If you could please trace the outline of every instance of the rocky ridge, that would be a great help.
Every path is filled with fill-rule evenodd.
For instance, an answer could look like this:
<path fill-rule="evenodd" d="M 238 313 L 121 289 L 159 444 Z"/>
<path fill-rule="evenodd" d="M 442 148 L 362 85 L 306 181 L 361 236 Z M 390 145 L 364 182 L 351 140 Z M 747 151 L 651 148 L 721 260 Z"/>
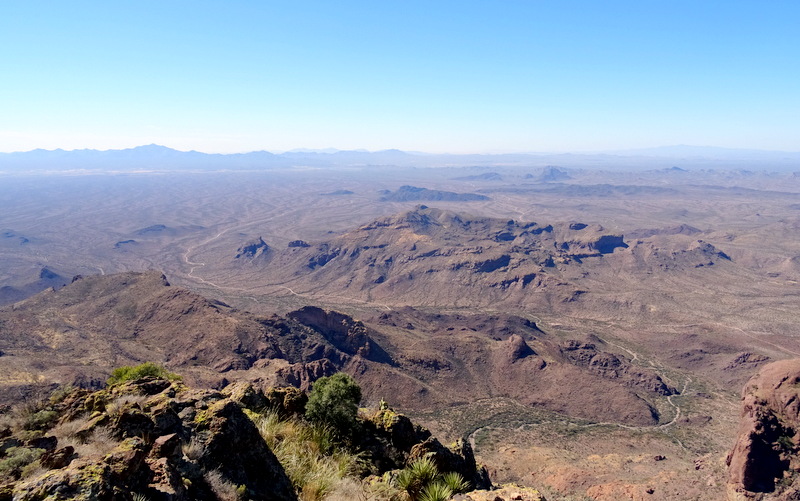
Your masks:
<path fill-rule="evenodd" d="M 295 500 L 304 486 L 293 484 L 281 463 L 262 437 L 256 423 L 259 414 L 268 408 L 287 419 L 300 419 L 305 409 L 306 395 L 296 388 L 261 388 L 248 384 L 231 385 L 223 392 L 191 389 L 179 382 L 153 378 L 143 378 L 97 391 L 75 390 L 44 402 L 32 417 L 47 413 L 47 421 L 28 420 L 37 423 L 22 430 L 0 429 L 0 463 L 3 467 L 0 499 L 28 500 L 47 499 L 130 500 L 136 495 L 158 500 L 255 499 Z M 425 429 L 413 424 L 408 418 L 385 406 L 361 418 L 361 431 L 353 446 L 362 459 L 361 476 L 378 475 L 401 468 L 419 459 L 428 458 L 442 471 L 458 472 L 476 488 L 489 488 L 491 484 L 485 471 L 476 465 L 471 446 L 462 440 L 446 448 Z M 105 437 L 107 452 L 92 444 L 99 436 Z M 11 457 L 26 457 L 19 466 L 9 467 Z M 23 468 L 28 464 L 38 462 L 38 469 Z"/>
<path fill-rule="evenodd" d="M 156 360 L 183 374 L 189 384 L 201 387 L 221 388 L 239 379 L 270 385 L 292 385 L 307 390 L 316 379 L 344 370 L 360 382 L 368 402 L 388 396 L 402 409 L 417 410 L 448 406 L 480 398 L 509 397 L 523 403 L 594 421 L 615 422 L 644 426 L 658 424 L 660 417 L 653 402 L 676 392 L 654 372 L 614 353 L 600 339 L 562 339 L 544 332 L 529 319 L 505 314 L 427 314 L 407 307 L 360 320 L 337 312 L 309 306 L 282 316 L 259 317 L 170 285 L 161 273 L 130 274 L 84 277 L 57 292 L 47 292 L 0 311 L 0 371 L 5 376 L 0 395 L 5 400 L 22 393 L 34 380 L 98 388 L 114 367 Z"/>

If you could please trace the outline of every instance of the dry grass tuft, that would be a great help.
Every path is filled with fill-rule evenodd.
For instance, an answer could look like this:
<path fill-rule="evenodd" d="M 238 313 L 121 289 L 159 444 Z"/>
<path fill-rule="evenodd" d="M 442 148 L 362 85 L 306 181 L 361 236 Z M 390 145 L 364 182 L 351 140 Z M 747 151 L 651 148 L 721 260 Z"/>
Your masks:
<path fill-rule="evenodd" d="M 360 460 L 358 456 L 337 445 L 332 431 L 326 427 L 308 423 L 297 418 L 283 419 L 275 412 L 269 411 L 263 414 L 254 416 L 254 421 L 261 435 L 283 466 L 301 500 L 306 501 L 320 501 L 337 490 L 342 482 L 351 483 L 352 477 L 360 470 Z"/>

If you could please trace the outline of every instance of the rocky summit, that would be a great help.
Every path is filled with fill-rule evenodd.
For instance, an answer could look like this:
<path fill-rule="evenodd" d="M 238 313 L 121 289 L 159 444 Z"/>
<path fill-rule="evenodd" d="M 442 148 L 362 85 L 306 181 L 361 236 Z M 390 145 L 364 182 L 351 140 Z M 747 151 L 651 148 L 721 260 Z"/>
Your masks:
<path fill-rule="evenodd" d="M 318 440 L 311 435 L 304 438 L 296 430 L 313 430 L 303 417 L 309 397 L 297 388 L 261 388 L 248 384 L 232 385 L 222 391 L 192 389 L 177 381 L 144 376 L 94 392 L 64 389 L 29 407 L 19 420 L 0 429 L 0 499 L 27 501 L 50 499 L 113 500 L 147 499 L 156 500 L 275 500 L 316 499 L 338 488 L 361 489 L 360 495 L 386 498 L 404 491 L 403 483 L 393 480 L 408 466 L 424 460 L 435 471 L 456 474 L 472 488 L 488 489 L 491 485 L 486 471 L 476 464 L 470 444 L 463 441 L 445 447 L 426 430 L 383 404 L 379 409 L 365 410 L 358 419 L 356 435 L 337 446 L 337 440 L 309 450 L 308 455 L 316 455 L 317 466 L 306 466 L 313 471 L 332 457 L 338 457 L 339 469 L 327 480 L 331 484 L 307 484 L 295 462 L 304 460 L 285 444 Z M 342 458 L 357 458 L 344 468 Z"/>

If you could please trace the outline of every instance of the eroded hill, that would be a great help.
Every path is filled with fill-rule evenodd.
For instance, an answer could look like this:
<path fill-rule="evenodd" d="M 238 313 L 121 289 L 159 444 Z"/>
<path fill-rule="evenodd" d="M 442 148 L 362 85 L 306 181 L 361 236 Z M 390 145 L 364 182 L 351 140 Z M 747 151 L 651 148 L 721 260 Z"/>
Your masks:
<path fill-rule="evenodd" d="M 283 316 L 260 317 L 173 286 L 158 272 L 82 277 L 60 290 L 45 292 L 0 311 L 0 365 L 7 399 L 38 381 L 97 387 L 114 367 L 150 360 L 160 361 L 182 373 L 193 383 L 218 388 L 240 378 L 308 388 L 315 379 L 342 370 L 356 376 L 370 402 L 388 396 L 404 409 L 428 410 L 486 398 L 506 397 L 527 405 L 593 421 L 648 426 L 661 421 L 657 403 L 679 391 L 651 369 L 636 364 L 598 338 L 565 339 L 545 333 L 528 319 L 508 314 L 427 314 L 408 307 L 361 320 L 336 312 L 308 306 Z"/>

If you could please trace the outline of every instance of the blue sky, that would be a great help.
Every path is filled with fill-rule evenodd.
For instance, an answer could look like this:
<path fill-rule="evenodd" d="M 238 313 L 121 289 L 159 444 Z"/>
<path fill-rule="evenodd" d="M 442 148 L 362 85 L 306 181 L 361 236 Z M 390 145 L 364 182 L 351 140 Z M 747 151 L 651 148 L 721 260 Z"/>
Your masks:
<path fill-rule="evenodd" d="M 281 151 L 295 148 L 398 149 L 434 152 L 532 152 L 589 151 L 683 144 L 798 151 L 800 146 L 800 11 L 799 1 L 489 1 L 281 2 L 125 1 L 11 1 L 0 4 L 0 152 L 35 149 L 124 148 L 150 143 L 208 152 Z"/>

